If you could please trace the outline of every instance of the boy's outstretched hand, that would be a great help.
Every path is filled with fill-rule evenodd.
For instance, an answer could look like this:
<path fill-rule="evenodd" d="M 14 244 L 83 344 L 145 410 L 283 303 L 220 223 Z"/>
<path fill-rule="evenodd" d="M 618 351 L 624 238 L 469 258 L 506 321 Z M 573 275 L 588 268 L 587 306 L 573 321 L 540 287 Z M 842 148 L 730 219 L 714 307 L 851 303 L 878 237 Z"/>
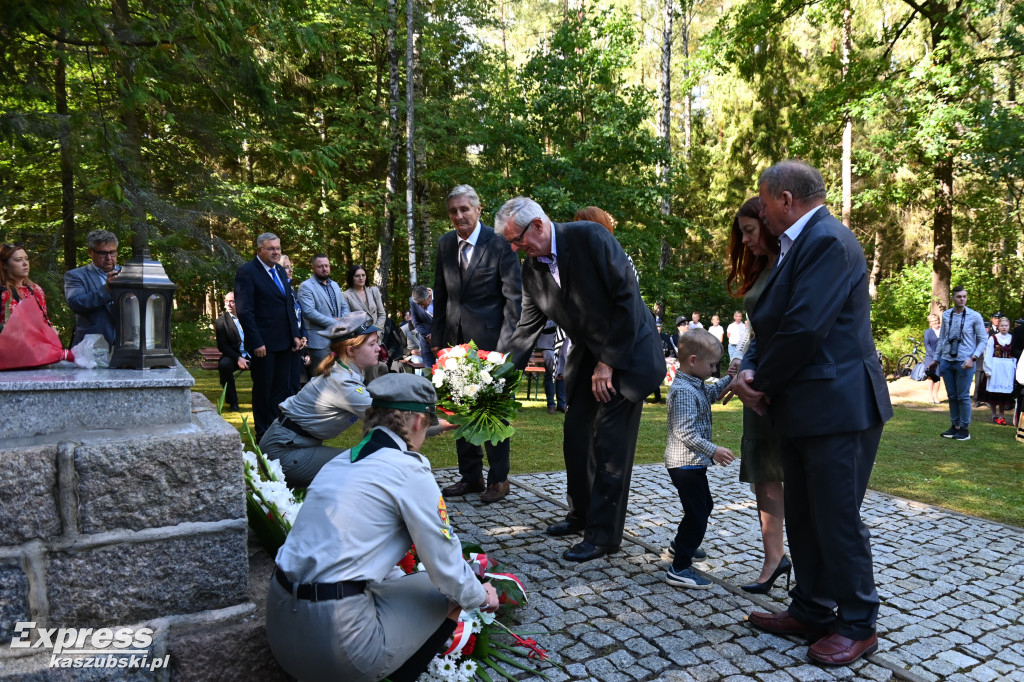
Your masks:
<path fill-rule="evenodd" d="M 724 466 L 733 462 L 735 458 L 731 450 L 720 446 L 718 446 L 711 459 L 716 463 Z"/>

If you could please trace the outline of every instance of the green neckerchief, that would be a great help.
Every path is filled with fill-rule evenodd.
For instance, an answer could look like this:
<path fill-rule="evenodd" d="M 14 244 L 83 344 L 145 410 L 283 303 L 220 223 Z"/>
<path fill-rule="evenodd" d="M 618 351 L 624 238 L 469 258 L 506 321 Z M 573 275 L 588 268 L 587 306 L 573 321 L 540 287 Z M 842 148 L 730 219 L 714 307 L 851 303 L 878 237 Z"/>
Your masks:
<path fill-rule="evenodd" d="M 380 429 L 375 428 L 368 433 L 361 442 L 351 449 L 350 457 L 352 462 L 357 462 L 371 455 L 377 451 L 385 448 L 398 449 L 398 445 L 390 435 Z"/>

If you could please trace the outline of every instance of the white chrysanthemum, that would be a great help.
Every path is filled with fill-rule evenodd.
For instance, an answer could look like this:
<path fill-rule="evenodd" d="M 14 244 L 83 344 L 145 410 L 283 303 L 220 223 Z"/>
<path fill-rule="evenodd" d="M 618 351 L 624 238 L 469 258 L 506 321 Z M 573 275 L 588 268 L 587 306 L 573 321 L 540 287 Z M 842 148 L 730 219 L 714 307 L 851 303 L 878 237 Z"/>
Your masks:
<path fill-rule="evenodd" d="M 472 680 L 476 673 L 479 666 L 476 660 L 467 657 L 459 666 L 459 670 L 460 672 L 466 680 Z"/>
<path fill-rule="evenodd" d="M 464 395 L 470 398 L 474 398 L 478 394 L 480 390 L 480 386 L 477 384 L 471 384 L 466 386 L 464 391 Z"/>
<path fill-rule="evenodd" d="M 450 655 L 446 655 L 440 659 L 439 667 L 439 672 L 442 676 L 446 675 L 451 676 L 458 673 L 458 664 L 454 656 Z"/>
<path fill-rule="evenodd" d="M 503 364 L 505 362 L 507 355 L 492 351 L 487 356 L 487 361 L 494 364 L 499 365 Z"/>
<path fill-rule="evenodd" d="M 479 378 L 481 383 L 487 385 L 492 383 L 493 379 L 490 373 L 485 370 L 480 372 Z"/>
<path fill-rule="evenodd" d="M 459 367 L 457 359 L 450 357 L 445 360 L 444 365 L 444 369 L 451 371 L 456 371 Z"/>
<path fill-rule="evenodd" d="M 444 384 L 445 374 L 443 369 L 439 368 L 433 371 L 432 382 L 436 388 L 440 388 Z"/>
<path fill-rule="evenodd" d="M 448 355 L 449 358 L 459 358 L 467 356 L 467 350 L 461 346 L 457 346 L 452 348 Z"/>

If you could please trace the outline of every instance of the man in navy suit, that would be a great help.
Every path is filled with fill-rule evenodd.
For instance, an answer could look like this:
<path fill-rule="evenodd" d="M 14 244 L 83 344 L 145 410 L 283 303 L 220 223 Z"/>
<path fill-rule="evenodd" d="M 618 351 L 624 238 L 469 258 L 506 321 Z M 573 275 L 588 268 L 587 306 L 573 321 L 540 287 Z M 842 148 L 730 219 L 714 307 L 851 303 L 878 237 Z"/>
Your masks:
<path fill-rule="evenodd" d="M 94 230 L 87 235 L 86 241 L 89 255 L 92 262 L 88 265 L 70 270 L 64 275 L 64 293 L 69 306 L 76 315 L 72 346 L 81 341 L 86 334 L 102 334 L 109 345 L 115 342 L 115 331 L 113 319 L 113 297 L 108 286 L 120 272 L 117 262 L 118 241 L 116 235 L 106 230 Z"/>
<path fill-rule="evenodd" d="M 492 228 L 480 222 L 481 209 L 479 197 L 470 185 L 459 185 L 450 192 L 445 203 L 453 229 L 438 240 L 434 288 L 434 310 L 430 333 L 431 347 L 435 357 L 441 348 L 474 341 L 478 349 L 503 352 L 519 320 L 521 308 L 521 278 L 519 261 L 506 242 L 496 236 Z M 488 504 L 502 499 L 509 493 L 509 443 L 507 439 L 497 445 L 485 444 L 489 466 L 486 489 L 483 478 L 483 450 L 460 438 L 456 444 L 461 480 L 443 490 L 444 496 L 451 497 L 482 491 L 481 499 Z"/>
<path fill-rule="evenodd" d="M 653 316 L 642 299 L 635 270 L 619 243 L 602 225 L 585 221 L 554 225 L 536 202 L 521 196 L 507 202 L 495 216 L 496 226 L 514 250 L 523 251 L 527 256 L 522 267 L 523 292 L 521 320 L 508 346 L 519 369 L 525 367 L 549 318 L 573 341 L 566 369 L 567 402 L 563 446 L 570 511 L 566 519 L 547 528 L 549 535 L 564 536 L 583 531 L 583 540 L 562 555 L 570 561 L 586 561 L 617 551 L 621 543 L 635 450 L 644 399 L 661 383 L 665 374 L 665 363 Z"/>
<path fill-rule="evenodd" d="M 744 358 L 732 390 L 747 405 L 771 418 L 782 440 L 786 526 L 797 580 L 788 610 L 775 614 L 755 612 L 748 617 L 754 626 L 773 633 L 800 635 L 813 642 L 807 656 L 824 665 L 846 665 L 877 649 L 876 621 L 879 601 L 874 582 L 869 532 L 859 515 L 885 422 L 893 415 L 885 380 L 877 360 L 871 331 L 867 268 L 864 253 L 854 234 L 825 209 L 826 188 L 820 172 L 800 160 L 777 163 L 762 174 L 759 183 L 763 217 L 770 232 L 780 240 L 781 253 L 757 306 L 749 313 L 755 337 Z"/>
<path fill-rule="evenodd" d="M 243 329 L 245 347 L 251 357 L 252 397 L 254 424 L 257 441 L 280 414 L 278 405 L 291 395 L 293 360 L 292 354 L 301 348 L 300 332 L 295 314 L 295 304 L 285 269 L 279 264 L 282 253 L 279 237 L 271 233 L 263 233 L 256 239 L 257 255 L 253 260 L 246 263 L 236 273 L 234 290 L 237 313 Z"/>

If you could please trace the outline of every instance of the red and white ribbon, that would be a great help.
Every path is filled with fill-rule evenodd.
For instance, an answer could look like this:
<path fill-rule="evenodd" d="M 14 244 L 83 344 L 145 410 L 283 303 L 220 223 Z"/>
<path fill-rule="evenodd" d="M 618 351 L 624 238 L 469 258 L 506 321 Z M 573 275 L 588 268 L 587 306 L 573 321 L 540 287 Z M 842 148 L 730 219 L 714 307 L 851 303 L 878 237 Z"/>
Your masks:
<path fill-rule="evenodd" d="M 442 656 L 454 653 L 461 652 L 464 648 L 472 635 L 472 627 L 465 622 L 459 621 L 452 635 L 450 644 L 443 653 Z"/>

